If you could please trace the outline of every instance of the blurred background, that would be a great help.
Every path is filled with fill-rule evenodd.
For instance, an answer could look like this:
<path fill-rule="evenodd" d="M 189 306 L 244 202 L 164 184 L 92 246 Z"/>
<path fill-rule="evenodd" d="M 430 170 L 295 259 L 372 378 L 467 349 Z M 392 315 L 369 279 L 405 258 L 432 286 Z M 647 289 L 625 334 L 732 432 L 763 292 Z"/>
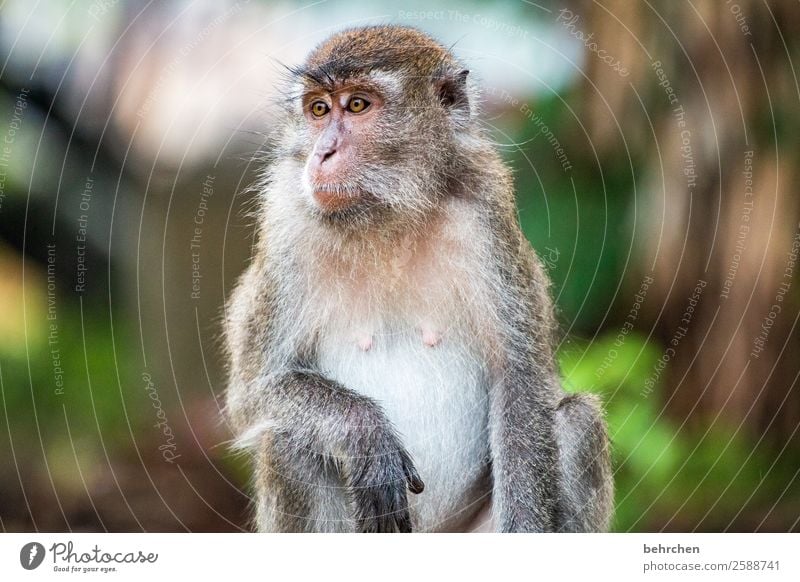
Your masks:
<path fill-rule="evenodd" d="M 799 344 L 800 158 L 800 6 L 794 0 L 546 1 L 282 1 L 6 0 L 0 6 L 0 510 L 3 531 L 236 531 L 248 529 L 250 494 L 247 463 L 226 448 L 230 435 L 220 413 L 224 383 L 218 321 L 225 298 L 249 258 L 253 235 L 248 190 L 259 164 L 252 162 L 270 126 L 283 64 L 297 64 L 316 43 L 343 27 L 373 23 L 411 24 L 431 33 L 458 53 L 484 85 L 483 120 L 515 173 L 522 226 L 549 269 L 561 321 L 560 365 L 567 390 L 598 392 L 607 407 L 617 487 L 615 531 L 800 531 L 800 357 Z"/>

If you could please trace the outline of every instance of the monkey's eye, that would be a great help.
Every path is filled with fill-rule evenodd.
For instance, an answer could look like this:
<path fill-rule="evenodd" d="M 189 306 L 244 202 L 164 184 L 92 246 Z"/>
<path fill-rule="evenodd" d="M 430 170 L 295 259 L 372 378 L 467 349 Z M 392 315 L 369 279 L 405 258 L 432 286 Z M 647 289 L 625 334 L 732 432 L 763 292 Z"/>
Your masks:
<path fill-rule="evenodd" d="M 312 103 L 310 107 L 311 114 L 317 117 L 321 117 L 325 115 L 329 112 L 330 108 L 324 101 L 317 100 Z"/>
<path fill-rule="evenodd" d="M 359 97 L 354 97 L 349 100 L 347 106 L 347 110 L 353 113 L 360 113 L 369 108 L 370 102 L 363 98 Z"/>

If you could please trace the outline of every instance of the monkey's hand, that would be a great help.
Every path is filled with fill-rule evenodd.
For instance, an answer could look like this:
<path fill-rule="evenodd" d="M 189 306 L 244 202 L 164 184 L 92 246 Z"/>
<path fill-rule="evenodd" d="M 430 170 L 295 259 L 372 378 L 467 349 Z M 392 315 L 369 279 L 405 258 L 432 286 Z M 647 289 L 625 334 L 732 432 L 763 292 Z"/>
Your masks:
<path fill-rule="evenodd" d="M 405 450 L 396 434 L 387 426 L 378 427 L 367 439 L 359 456 L 354 456 L 348 459 L 348 468 L 350 493 L 354 502 L 358 530 L 362 532 L 398 532 L 407 533 L 412 531 L 407 495 L 407 489 L 416 494 L 423 492 L 424 485 L 417 472 L 409 455 Z"/>
<path fill-rule="evenodd" d="M 279 475 L 290 476 L 294 490 L 314 484 L 313 476 L 327 463 L 333 463 L 353 504 L 356 529 L 363 532 L 410 532 L 412 528 L 406 490 L 421 493 L 424 486 L 407 451 L 378 403 L 310 370 L 289 370 L 272 375 L 270 383 L 257 393 L 265 400 L 251 405 L 254 410 L 268 411 L 270 415 L 265 421 L 256 415 L 255 428 L 246 428 L 238 439 L 242 446 L 257 442 L 266 431 L 275 433 L 269 441 L 269 459 Z M 272 531 L 283 531 L 287 527 L 275 526 Z"/>

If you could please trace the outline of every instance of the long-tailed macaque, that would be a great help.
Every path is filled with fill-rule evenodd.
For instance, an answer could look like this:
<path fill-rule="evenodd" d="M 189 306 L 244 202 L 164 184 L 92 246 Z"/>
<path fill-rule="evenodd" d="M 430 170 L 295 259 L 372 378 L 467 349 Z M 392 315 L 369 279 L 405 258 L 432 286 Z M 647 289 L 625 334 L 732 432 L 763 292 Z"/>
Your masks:
<path fill-rule="evenodd" d="M 519 228 L 511 173 L 501 160 L 477 118 L 477 92 L 471 77 L 451 52 L 417 29 L 378 25 L 341 31 L 315 49 L 302 66 L 292 70 L 282 120 L 269 145 L 272 158 L 259 189 L 258 234 L 254 257 L 227 305 L 224 325 L 231 372 L 226 406 L 240 446 L 250 450 L 255 467 L 256 527 L 263 531 L 469 531 L 482 527 L 504 532 L 597 531 L 609 527 L 613 489 L 605 424 L 597 399 L 587 394 L 565 395 L 560 386 L 553 351 L 555 321 L 545 271 Z"/>

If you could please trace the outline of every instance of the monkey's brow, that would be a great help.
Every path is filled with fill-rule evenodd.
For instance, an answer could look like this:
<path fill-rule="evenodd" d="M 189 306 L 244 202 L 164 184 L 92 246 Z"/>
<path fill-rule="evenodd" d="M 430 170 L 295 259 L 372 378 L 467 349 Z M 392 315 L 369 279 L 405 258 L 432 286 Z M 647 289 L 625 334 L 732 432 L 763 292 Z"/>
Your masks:
<path fill-rule="evenodd" d="M 359 81 L 364 84 L 373 85 L 371 76 L 374 72 L 384 70 L 382 63 L 374 59 L 367 58 L 364 62 L 354 62 L 348 58 L 342 58 L 311 66 L 303 65 L 287 68 L 292 76 L 307 83 L 312 84 L 329 91 L 333 91 L 337 85 L 353 83 Z"/>
<path fill-rule="evenodd" d="M 368 77 L 370 70 L 362 67 L 344 66 L 340 64 L 333 65 L 329 63 L 312 66 L 314 67 L 301 66 L 289 68 L 290 73 L 296 78 L 331 92 L 336 88 L 337 84 L 345 83 L 355 79 Z"/>
<path fill-rule="evenodd" d="M 316 95 L 324 93 L 334 94 L 343 91 L 365 91 L 382 95 L 386 93 L 387 87 L 379 81 L 368 76 L 363 75 L 346 79 L 334 79 L 329 82 L 321 82 L 311 79 L 305 79 L 303 88 L 293 97 L 298 98 L 305 98 L 311 95 Z"/>
<path fill-rule="evenodd" d="M 323 87 L 332 85 L 335 81 L 332 77 L 322 74 L 321 71 L 307 68 L 304 66 L 286 66 L 287 69 L 291 76 L 297 79 L 315 84 Z"/>

